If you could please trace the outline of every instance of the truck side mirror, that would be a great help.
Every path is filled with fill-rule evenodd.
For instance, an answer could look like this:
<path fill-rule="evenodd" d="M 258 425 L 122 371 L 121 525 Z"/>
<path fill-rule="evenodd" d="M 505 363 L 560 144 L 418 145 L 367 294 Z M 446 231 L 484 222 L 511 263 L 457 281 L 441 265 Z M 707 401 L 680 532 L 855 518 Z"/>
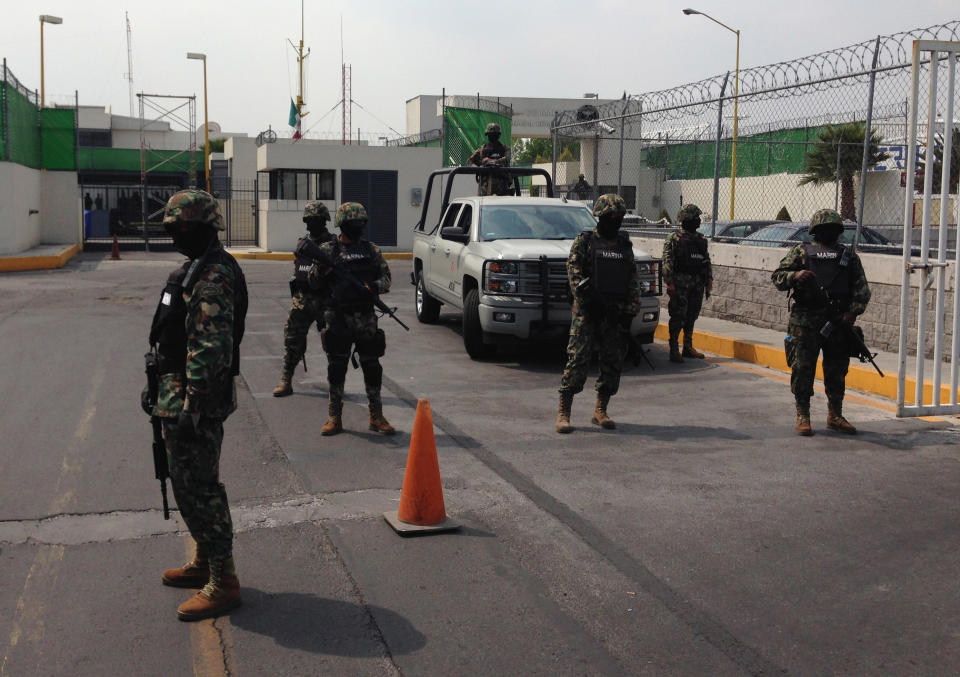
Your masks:
<path fill-rule="evenodd" d="M 441 229 L 440 234 L 441 239 L 457 242 L 463 244 L 467 244 L 470 238 L 469 234 L 456 227 L 448 227 Z"/>

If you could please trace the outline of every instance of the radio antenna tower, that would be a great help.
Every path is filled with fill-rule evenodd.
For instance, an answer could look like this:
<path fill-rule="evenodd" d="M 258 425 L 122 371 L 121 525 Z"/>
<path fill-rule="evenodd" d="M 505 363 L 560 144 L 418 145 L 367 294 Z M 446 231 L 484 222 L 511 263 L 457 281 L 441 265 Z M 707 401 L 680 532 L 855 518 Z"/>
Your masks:
<path fill-rule="evenodd" d="M 342 145 L 352 145 L 352 65 L 342 64 L 342 86 L 343 90 L 342 109 Z M 348 131 L 350 135 L 348 139 Z"/>
<path fill-rule="evenodd" d="M 128 70 L 125 76 L 128 80 L 129 98 L 129 116 L 134 117 L 134 101 L 135 97 L 133 73 L 132 52 L 132 36 L 131 27 L 129 19 L 129 14 L 125 11 L 126 23 L 126 38 L 127 42 Z"/>

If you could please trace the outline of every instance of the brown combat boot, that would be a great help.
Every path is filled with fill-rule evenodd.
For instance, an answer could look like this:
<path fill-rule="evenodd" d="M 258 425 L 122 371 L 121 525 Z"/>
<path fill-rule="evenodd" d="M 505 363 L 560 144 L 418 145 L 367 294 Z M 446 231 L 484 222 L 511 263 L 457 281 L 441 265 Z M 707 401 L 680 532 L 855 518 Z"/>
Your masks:
<path fill-rule="evenodd" d="M 679 331 L 674 332 L 672 329 L 669 336 L 669 345 L 670 351 L 669 358 L 671 362 L 678 363 L 684 363 L 679 347 Z"/>
<path fill-rule="evenodd" d="M 827 427 L 832 430 L 851 435 L 857 434 L 857 429 L 844 418 L 842 414 L 842 403 L 828 403 Z"/>
<path fill-rule="evenodd" d="M 813 436 L 813 430 L 811 426 L 809 408 L 809 403 L 804 404 L 797 402 L 796 407 L 797 419 L 795 429 L 798 435 L 803 436 Z"/>
<path fill-rule="evenodd" d="M 688 338 L 685 333 L 683 347 L 681 355 L 683 357 L 687 357 L 695 359 L 705 359 L 705 354 L 697 350 L 693 347 L 692 336 Z"/>
<path fill-rule="evenodd" d="M 272 393 L 274 397 L 285 397 L 293 394 L 292 383 L 292 375 L 286 372 L 283 372 L 279 385 L 275 387 Z"/>
<path fill-rule="evenodd" d="M 382 403 L 378 400 L 370 400 L 369 405 L 370 421 L 369 426 L 369 430 L 386 435 L 392 435 L 396 432 L 394 428 L 385 418 L 382 411 Z"/>
<path fill-rule="evenodd" d="M 574 429 L 570 423 L 570 419 L 573 397 L 573 393 L 561 391 L 556 424 L 556 432 L 563 434 L 571 433 Z"/>
<path fill-rule="evenodd" d="M 222 561 L 210 561 L 209 566 L 209 579 L 200 591 L 189 600 L 180 605 L 177 612 L 178 618 L 183 621 L 194 621 L 221 615 L 241 605 L 240 587 L 232 557 Z"/>
<path fill-rule="evenodd" d="M 598 395 L 594 411 L 591 420 L 592 423 L 600 426 L 605 429 L 616 429 L 615 423 L 607 414 L 606 409 L 610 399 L 609 395 Z"/>
<path fill-rule="evenodd" d="M 321 429 L 321 435 L 326 436 L 330 436 L 338 434 L 343 431 L 342 420 L 342 400 L 331 393 L 328 406 L 328 419 Z"/>
<path fill-rule="evenodd" d="M 206 584 L 210 576 L 208 564 L 207 560 L 196 555 L 192 561 L 178 568 L 170 569 L 163 572 L 162 577 L 162 584 L 168 586 L 184 588 L 201 588 Z"/>

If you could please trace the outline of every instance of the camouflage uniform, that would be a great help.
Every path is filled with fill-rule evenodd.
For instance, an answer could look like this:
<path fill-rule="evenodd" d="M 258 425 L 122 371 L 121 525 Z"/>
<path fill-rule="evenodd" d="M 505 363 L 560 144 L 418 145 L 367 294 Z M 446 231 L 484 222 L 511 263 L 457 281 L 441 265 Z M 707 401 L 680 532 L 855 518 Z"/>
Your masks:
<path fill-rule="evenodd" d="M 630 239 L 618 234 L 601 234 L 601 225 L 591 231 L 579 234 L 573 242 L 566 265 L 568 280 L 573 297 L 571 324 L 567 350 L 568 359 L 561 377 L 560 392 L 562 410 L 575 394 L 583 390 L 593 351 L 598 351 L 600 374 L 596 384 L 598 400 L 602 400 L 604 416 L 607 400 L 618 392 L 623 359 L 626 351 L 624 332 L 639 309 L 640 299 L 637 271 Z M 595 253 L 597 248 L 607 247 L 619 253 L 621 264 L 624 268 L 622 290 L 619 299 L 611 299 L 600 294 L 596 288 Z M 598 198 L 594 211 L 594 215 L 615 215 L 621 220 L 626 208 L 621 197 L 609 193 Z M 581 288 L 581 282 L 589 278 L 588 283 Z M 569 419 L 569 405 L 565 411 Z"/>
<path fill-rule="evenodd" d="M 497 140 L 491 139 L 473 152 L 467 161 L 467 165 L 482 166 L 510 167 L 511 153 L 510 148 Z M 484 176 L 478 176 L 478 195 L 505 195 L 510 193 L 511 185 L 509 178 L 494 173 Z M 500 126 L 495 123 L 489 123 L 486 128 L 485 134 L 489 135 L 493 134 L 498 138 L 501 131 Z"/>
<path fill-rule="evenodd" d="M 865 312 L 871 294 L 861 261 L 855 252 L 846 250 L 848 258 L 845 289 L 834 301 L 827 302 L 821 293 L 811 293 L 809 284 L 801 284 L 795 278 L 798 272 L 812 269 L 808 252 L 818 253 L 844 252 L 844 247 L 837 244 L 818 247 L 802 243 L 794 247 L 781 261 L 777 269 L 771 276 L 777 290 L 793 292 L 794 301 L 791 310 L 785 347 L 788 363 L 791 368 L 791 390 L 796 399 L 798 415 L 809 417 L 809 403 L 814 391 L 814 382 L 819 352 L 823 351 L 824 384 L 831 416 L 841 417 L 845 388 L 845 379 L 851 358 L 844 331 L 837 329 L 828 337 L 822 337 L 820 331 L 828 321 L 837 321 L 839 314 L 850 313 L 858 316 Z M 821 224 L 842 223 L 841 216 L 831 209 L 817 211 L 811 221 L 811 232 Z M 814 286 L 830 286 L 830 280 L 818 278 Z"/>
<path fill-rule="evenodd" d="M 382 380 L 382 368 L 379 359 L 385 352 L 385 339 L 383 331 L 379 329 L 372 297 L 364 298 L 339 279 L 336 270 L 316 263 L 309 273 L 309 284 L 320 296 L 325 307 L 323 341 L 328 361 L 329 411 L 330 421 L 337 421 L 331 429 L 325 426 L 324 435 L 339 432 L 347 369 L 351 352 L 355 349 L 362 369 L 371 418 L 371 429 L 392 434 L 393 430 L 389 425 L 379 426 L 378 421 L 387 422 L 383 419 L 381 394 Z M 341 237 L 319 246 L 322 255 L 347 267 L 378 296 L 387 293 L 391 285 L 390 269 L 379 247 L 360 236 L 347 243 Z M 344 222 L 367 222 L 366 211 L 360 203 L 345 203 L 338 208 L 336 216 L 337 225 L 344 231 Z M 359 260 L 362 264 L 359 269 L 353 269 L 351 263 Z"/>
<path fill-rule="evenodd" d="M 188 190 L 173 195 L 166 206 L 163 223 L 169 228 L 189 227 L 202 233 L 202 226 L 209 226 L 210 240 L 205 252 L 195 255 L 168 278 L 151 331 L 151 343 L 157 346 L 160 378 L 154 415 L 161 417 L 173 493 L 180 513 L 196 543 L 196 560 L 211 576 L 203 591 L 207 596 L 202 612 L 212 616 L 239 604 L 239 585 L 225 598 L 223 576 L 236 580 L 232 557 L 233 531 L 226 491 L 218 476 L 224 420 L 237 408 L 234 376 L 239 373 L 239 352 L 247 306 L 247 287 L 240 266 L 221 246 L 213 231 L 224 229 L 215 199 L 204 191 Z M 182 585 L 167 575 L 182 573 L 183 569 L 165 572 L 164 579 L 167 584 Z M 194 621 L 190 610 L 180 607 L 180 618 Z M 209 608 L 211 598 L 222 600 Z"/>
<path fill-rule="evenodd" d="M 669 320 L 669 338 L 671 349 L 671 359 L 676 362 L 679 349 L 679 333 L 683 331 L 684 356 L 697 357 L 703 354 L 694 350 L 692 343 L 695 322 L 701 311 L 704 293 L 712 283 L 712 268 L 708 251 L 708 241 L 700 233 L 684 230 L 682 226 L 668 236 L 664 244 L 662 258 L 662 274 L 664 286 L 673 286 L 674 291 L 669 296 L 668 304 Z M 699 220 L 701 212 L 697 205 L 687 204 L 678 213 L 677 220 L 681 225 L 684 221 Z"/>
<path fill-rule="evenodd" d="M 318 330 L 322 329 L 324 309 L 321 296 L 311 289 L 307 279 L 311 265 L 310 260 L 297 254 L 294 263 L 296 275 L 290 280 L 291 298 L 291 306 L 284 330 L 284 346 L 285 352 L 282 365 L 281 383 L 274 392 L 274 396 L 284 396 L 292 393 L 291 379 L 296 366 L 304 357 L 307 346 L 307 337 L 311 325 L 316 323 Z M 309 222 L 313 219 L 329 220 L 329 211 L 320 201 L 311 201 L 306 205 L 303 218 L 304 222 Z M 306 235 L 301 239 L 309 239 L 314 245 L 320 245 L 333 239 L 333 235 L 321 227 Z"/>

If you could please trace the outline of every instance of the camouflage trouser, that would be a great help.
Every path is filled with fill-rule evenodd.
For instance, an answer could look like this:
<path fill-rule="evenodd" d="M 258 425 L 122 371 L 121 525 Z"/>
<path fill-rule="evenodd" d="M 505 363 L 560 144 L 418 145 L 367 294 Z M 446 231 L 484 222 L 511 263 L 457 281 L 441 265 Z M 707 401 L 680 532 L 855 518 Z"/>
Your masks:
<path fill-rule="evenodd" d="M 818 329 L 799 325 L 791 322 L 788 327 L 789 338 L 785 341 L 787 361 L 792 370 L 791 381 L 791 390 L 799 404 L 807 404 L 814 393 L 814 385 L 818 356 L 822 348 L 823 362 L 824 386 L 828 400 L 835 404 L 841 403 L 845 393 L 845 380 L 850 360 L 848 347 L 841 331 L 834 331 L 830 337 L 825 338 L 821 336 Z"/>
<path fill-rule="evenodd" d="M 477 196 L 506 195 L 511 194 L 512 184 L 509 177 L 497 174 L 482 176 L 479 177 L 478 191 Z"/>
<path fill-rule="evenodd" d="M 163 418 L 163 432 L 166 443 L 171 484 L 175 500 L 181 515 L 197 545 L 198 553 L 214 561 L 223 560 L 231 556 L 233 536 L 232 523 L 225 487 L 219 480 L 219 462 L 223 432 L 222 419 L 201 417 L 198 422 L 198 434 L 195 440 L 182 442 L 177 439 L 176 419 Z"/>
<path fill-rule="evenodd" d="M 344 312 L 340 310 L 328 309 L 325 314 L 324 345 L 328 360 L 328 379 L 331 406 L 339 406 L 343 397 L 350 354 L 355 346 L 363 374 L 366 393 L 371 405 L 379 405 L 383 371 L 379 359 L 385 352 L 385 341 L 383 332 L 378 329 L 377 315 L 372 311 Z"/>
<path fill-rule="evenodd" d="M 701 284 L 691 286 L 676 286 L 675 293 L 670 296 L 668 301 L 669 323 L 670 336 L 675 339 L 683 329 L 685 341 L 692 339 L 694 324 L 700 313 L 705 289 Z"/>
<path fill-rule="evenodd" d="M 319 328 L 323 320 L 324 310 L 319 295 L 303 292 L 298 292 L 292 297 L 290 312 L 284 330 L 284 342 L 285 354 L 283 360 L 283 374 L 292 374 L 298 364 L 305 354 L 307 345 L 307 335 L 312 324 L 316 322 Z"/>
<path fill-rule="evenodd" d="M 577 393 L 582 391 L 586 380 L 592 354 L 595 349 L 598 353 L 600 374 L 596 384 L 596 389 L 599 395 L 613 396 L 618 392 L 625 347 L 625 339 L 619 328 L 616 316 L 601 316 L 596 321 L 592 317 L 575 310 L 572 316 L 567 351 L 568 359 L 561 378 L 560 392 Z"/>

